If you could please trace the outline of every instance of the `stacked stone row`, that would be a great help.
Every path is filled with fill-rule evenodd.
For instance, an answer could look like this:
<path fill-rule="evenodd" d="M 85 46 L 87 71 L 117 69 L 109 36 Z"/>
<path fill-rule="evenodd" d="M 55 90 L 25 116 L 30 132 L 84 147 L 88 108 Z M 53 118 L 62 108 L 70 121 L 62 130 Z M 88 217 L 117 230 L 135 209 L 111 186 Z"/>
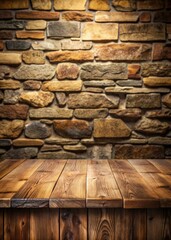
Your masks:
<path fill-rule="evenodd" d="M 166 0 L 112 0 L 78 0 L 30 0 L 0 1 L 0 120 L 0 158 L 99 158 L 171 158 L 171 62 L 171 11 L 171 2 Z"/>

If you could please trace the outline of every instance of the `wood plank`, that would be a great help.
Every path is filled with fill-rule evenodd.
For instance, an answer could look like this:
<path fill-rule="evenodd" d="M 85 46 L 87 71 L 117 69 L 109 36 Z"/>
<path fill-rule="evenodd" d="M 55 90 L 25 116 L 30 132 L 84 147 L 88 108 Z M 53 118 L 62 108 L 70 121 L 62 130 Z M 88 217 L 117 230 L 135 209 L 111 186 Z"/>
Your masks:
<path fill-rule="evenodd" d="M 4 215 L 4 240 L 9 240 L 13 239 L 22 240 L 30 240 L 29 231 L 30 223 L 29 225 L 30 219 L 30 215 L 29 210 L 25 209 L 18 211 L 20 210 L 14 209 L 6 209 Z"/>
<path fill-rule="evenodd" d="M 94 209 L 94 208 L 88 210 L 88 239 L 94 240 L 97 239 L 106 239 L 111 240 L 116 239 L 115 236 L 115 230 L 114 232 L 115 226 L 115 210 L 114 208 L 110 209 L 104 208 L 98 208 Z M 118 239 L 120 239 L 119 237 Z"/>
<path fill-rule="evenodd" d="M 171 174 L 171 160 L 161 159 L 157 160 L 159 159 L 154 159 L 156 160 L 149 160 L 150 164 L 151 163 L 163 173 L 166 174 Z"/>
<path fill-rule="evenodd" d="M 55 184 L 61 173 L 66 163 L 66 160 L 50 160 L 43 162 L 41 166 L 35 170 L 33 174 L 29 179 L 17 193 L 13 196 L 12 201 L 12 207 L 26 208 L 45 207 L 49 207 L 49 200 L 50 194 L 51 194 Z"/>
<path fill-rule="evenodd" d="M 60 208 L 80 208 L 85 207 L 86 187 L 86 181 L 87 161 L 85 160 L 68 160 L 67 164 L 66 164 L 64 169 L 50 197 L 50 199 L 49 206 L 53 208 L 59 207 Z"/>
<path fill-rule="evenodd" d="M 127 160 L 108 160 L 109 163 L 112 167 L 112 171 L 115 172 L 122 172 L 133 173 L 137 171 L 132 167 L 132 166 Z"/>
<path fill-rule="evenodd" d="M 133 238 L 131 239 L 135 239 L 142 240 L 146 239 L 147 229 L 147 216 L 146 209 L 134 209 L 132 210 L 131 210 L 133 215 L 132 220 L 133 220 L 132 225 L 132 230 Z"/>
<path fill-rule="evenodd" d="M 122 198 L 116 182 L 111 170 L 109 164 L 107 160 L 99 160 L 101 161 L 94 160 L 90 160 L 88 161 L 87 182 L 87 189 L 86 206 L 89 207 L 122 207 Z"/>
<path fill-rule="evenodd" d="M 17 167 L 12 171 L 6 175 L 3 179 L 0 180 L 0 207 L 2 207 L 7 208 L 11 206 L 11 199 L 15 194 L 23 185 L 38 167 L 42 164 L 43 160 L 26 160 Z"/>
<path fill-rule="evenodd" d="M 115 172 L 115 166 L 113 166 L 113 162 L 111 161 L 110 160 L 110 165 L 120 190 L 123 198 L 123 207 L 126 208 L 150 208 L 159 207 L 160 205 L 160 201 L 158 197 L 154 191 L 149 186 L 138 172 L 130 173 L 132 172 L 120 172 L 122 171 Z"/>
<path fill-rule="evenodd" d="M 167 239 L 171 239 L 171 209 L 148 209 L 147 212 L 147 240 L 155 239 L 156 240 Z"/>
<path fill-rule="evenodd" d="M 88 232 L 87 225 L 87 210 L 82 208 L 83 209 L 60 209 L 60 239 L 63 240 L 68 240 L 72 239 L 77 240 L 87 240 L 87 230 Z"/>
<path fill-rule="evenodd" d="M 155 173 L 159 172 L 160 174 L 160 170 L 153 165 L 153 164 L 146 160 L 142 159 L 137 159 L 139 160 L 129 160 L 129 161 L 134 168 L 139 172 L 151 173 Z"/>
<path fill-rule="evenodd" d="M 6 175 L 9 173 L 23 162 L 25 160 L 16 160 L 10 159 L 6 159 L 0 162 L 0 179 L 1 179 Z"/>
<path fill-rule="evenodd" d="M 4 229 L 4 210 L 2 209 L 0 209 L 0 239 L 3 240 L 4 238 L 4 233 L 3 235 Z"/>
<path fill-rule="evenodd" d="M 42 239 L 49 240 L 58 240 L 59 238 L 59 216 L 58 209 L 53 209 L 45 208 L 43 209 L 31 209 L 30 212 L 30 239 L 33 240 L 44 240 Z"/>

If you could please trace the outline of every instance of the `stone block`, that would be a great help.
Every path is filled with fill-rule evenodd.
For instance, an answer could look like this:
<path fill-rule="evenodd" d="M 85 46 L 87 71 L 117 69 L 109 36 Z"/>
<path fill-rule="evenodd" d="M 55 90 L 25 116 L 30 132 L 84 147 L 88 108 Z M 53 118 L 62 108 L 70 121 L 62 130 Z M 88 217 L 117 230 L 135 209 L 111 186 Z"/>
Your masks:
<path fill-rule="evenodd" d="M 26 50 L 30 49 L 31 45 L 31 43 L 27 41 L 22 41 L 18 40 L 18 41 L 13 40 L 11 41 L 6 41 L 6 46 L 8 50 Z"/>
<path fill-rule="evenodd" d="M 74 22 L 60 22 L 52 21 L 48 23 L 47 30 L 47 37 L 57 38 L 72 37 L 79 38 L 80 36 L 80 23 Z"/>
<path fill-rule="evenodd" d="M 79 72 L 79 68 L 77 64 L 69 63 L 59 63 L 57 67 L 57 71 L 56 69 L 58 79 L 76 79 L 78 76 Z"/>
<path fill-rule="evenodd" d="M 73 110 L 59 108 L 57 107 L 45 107 L 47 108 L 30 109 L 29 114 L 30 118 L 35 119 L 65 119 L 72 118 L 73 112 Z"/>
<path fill-rule="evenodd" d="M 24 21 L 0 21 L 0 30 L 6 29 L 7 30 L 14 30 L 23 29 L 25 25 Z"/>
<path fill-rule="evenodd" d="M 147 78 L 143 78 L 143 81 L 146 86 L 151 87 L 156 87 L 165 86 L 169 86 L 167 87 L 171 86 L 171 77 L 145 77 Z"/>
<path fill-rule="evenodd" d="M 28 111 L 29 109 L 27 105 L 23 105 L 22 104 L 18 105 L 0 105 L 0 119 L 20 119 L 24 120 L 27 119 Z"/>
<path fill-rule="evenodd" d="M 21 39 L 44 39 L 45 37 L 45 35 L 43 31 L 16 31 L 16 38 Z"/>
<path fill-rule="evenodd" d="M 100 108 L 102 109 L 76 109 L 74 112 L 74 116 L 79 119 L 88 119 L 103 118 L 107 117 L 108 113 L 108 109 L 104 108 Z"/>
<path fill-rule="evenodd" d="M 30 139 L 24 138 L 21 138 L 13 140 L 12 145 L 18 147 L 29 147 L 33 146 L 31 147 L 38 146 L 42 146 L 44 143 L 44 141 L 40 139 Z"/>
<path fill-rule="evenodd" d="M 90 0 L 89 3 L 88 8 L 89 10 L 93 10 L 98 11 L 96 10 L 103 11 L 108 11 L 112 8 L 110 8 L 110 4 L 109 0 Z"/>
<path fill-rule="evenodd" d="M 62 0 L 54 0 L 54 9 L 57 10 L 80 10 L 78 11 L 82 10 L 85 10 L 86 0 L 66 0 L 68 1 Z"/>
<path fill-rule="evenodd" d="M 74 81 L 74 80 L 69 81 L 65 80 L 66 81 L 52 81 L 43 83 L 42 88 L 43 91 L 61 92 L 80 92 L 82 88 L 82 82 L 83 81 L 79 80 Z"/>
<path fill-rule="evenodd" d="M 6 53 L 2 52 L 4 53 L 0 53 L 0 64 L 14 65 L 18 65 L 21 64 L 22 60 L 21 59 L 21 54 L 17 53 Z"/>
<path fill-rule="evenodd" d="M 41 87 L 41 82 L 40 81 L 28 80 L 29 81 L 25 81 L 23 84 L 23 89 L 26 90 L 39 90 Z"/>
<path fill-rule="evenodd" d="M 13 14 L 12 11 L 2 10 L 0 10 L 0 18 L 1 20 L 8 19 L 12 19 L 13 18 Z"/>
<path fill-rule="evenodd" d="M 16 15 L 16 19 L 35 19 L 39 20 L 37 19 L 42 20 L 59 20 L 59 18 L 60 14 L 58 12 L 54 12 L 40 11 L 17 11 L 15 17 Z"/>
<path fill-rule="evenodd" d="M 159 61 L 160 60 L 171 60 L 171 44 L 167 44 L 157 43 L 152 46 L 154 46 L 153 49 L 153 60 Z"/>
<path fill-rule="evenodd" d="M 23 1 L 19 0 L 14 0 L 16 1 L 12 0 L 6 0 L 4 1 L 0 1 L 0 9 L 25 9 L 29 8 L 29 0 L 21 0 Z"/>
<path fill-rule="evenodd" d="M 5 90 L 4 93 L 4 97 L 3 102 L 6 104 L 15 104 L 19 102 L 19 96 L 21 91 L 20 89 L 18 90 Z"/>
<path fill-rule="evenodd" d="M 142 76 L 147 77 L 151 76 L 166 77 L 170 77 L 171 75 L 171 64 L 168 62 L 164 62 L 166 63 L 143 63 L 142 66 Z"/>
<path fill-rule="evenodd" d="M 34 41 L 32 44 L 32 48 L 36 50 L 46 50 L 44 51 L 53 50 L 59 50 L 61 47 L 61 43 L 59 41 L 53 40 L 47 40 L 45 41 Z"/>
<path fill-rule="evenodd" d="M 126 100 L 126 107 L 131 108 L 140 108 L 144 109 L 155 108 L 160 108 L 161 106 L 161 99 L 160 94 L 155 93 L 153 94 L 131 94 L 127 95 Z"/>
<path fill-rule="evenodd" d="M 69 11 L 62 13 L 62 19 L 64 19 L 68 21 L 77 21 L 82 22 L 93 21 L 93 14 L 91 13 L 86 12 L 74 11 Z"/>
<path fill-rule="evenodd" d="M 151 14 L 147 12 L 143 12 L 140 16 L 139 18 L 140 22 L 145 23 L 147 23 L 151 21 Z"/>
<path fill-rule="evenodd" d="M 162 103 L 168 107 L 171 108 L 171 93 L 164 95 L 162 99 Z"/>
<path fill-rule="evenodd" d="M 25 147 L 21 148 L 11 149 L 9 151 L 4 154 L 2 158 L 5 159 L 29 159 L 36 158 L 38 153 L 38 148 L 34 147 L 27 147 L 23 148 Z"/>
<path fill-rule="evenodd" d="M 29 64 L 45 64 L 45 60 L 44 53 L 41 51 L 26 51 L 28 52 L 24 52 L 22 55 L 22 59 L 24 63 Z"/>
<path fill-rule="evenodd" d="M 3 90 L 8 89 L 19 89 L 21 87 L 21 83 L 19 81 L 11 80 L 0 80 L 0 89 L 5 89 Z"/>
<path fill-rule="evenodd" d="M 163 0 L 138 0 L 137 3 L 137 9 L 140 10 L 159 10 L 164 8 L 165 4 Z"/>
<path fill-rule="evenodd" d="M 44 20 L 33 20 L 31 21 L 27 21 L 26 25 L 25 29 L 26 27 L 26 30 L 42 30 L 46 29 L 46 21 Z"/>
<path fill-rule="evenodd" d="M 84 42 L 80 41 L 76 41 L 66 40 L 62 40 L 61 45 L 62 50 L 88 50 L 92 48 L 92 42 L 88 41 Z"/>
<path fill-rule="evenodd" d="M 32 8 L 38 10 L 51 10 L 52 4 L 51 0 L 31 0 Z"/>
<path fill-rule="evenodd" d="M 14 38 L 14 32 L 10 31 L 1 31 L 0 34 L 0 39 L 6 40 L 10 40 Z"/>
<path fill-rule="evenodd" d="M 48 137 L 50 137 L 51 133 L 51 129 L 45 124 L 43 124 L 37 121 L 29 123 L 25 126 L 25 136 L 29 138 L 35 139 L 40 138 L 40 139 L 44 139 Z"/>
<path fill-rule="evenodd" d="M 113 109 L 109 110 L 109 114 L 114 117 L 118 118 L 122 118 L 124 120 L 136 120 L 142 117 L 142 111 L 138 108 L 135 108 L 131 109 Z"/>
<path fill-rule="evenodd" d="M 24 128 L 24 121 L 22 120 L 15 120 L 11 121 L 5 120 L 1 120 L 0 123 L 0 138 L 6 138 L 13 139 L 18 137 L 21 133 Z"/>
<path fill-rule="evenodd" d="M 112 4 L 116 10 L 121 11 L 125 11 L 123 12 L 127 11 L 131 11 L 136 10 L 136 1 L 134 0 L 113 0 L 112 3 Z"/>
<path fill-rule="evenodd" d="M 95 21 L 98 22 L 137 22 L 139 18 L 139 13 L 137 12 L 104 12 L 100 11 L 95 14 Z"/>

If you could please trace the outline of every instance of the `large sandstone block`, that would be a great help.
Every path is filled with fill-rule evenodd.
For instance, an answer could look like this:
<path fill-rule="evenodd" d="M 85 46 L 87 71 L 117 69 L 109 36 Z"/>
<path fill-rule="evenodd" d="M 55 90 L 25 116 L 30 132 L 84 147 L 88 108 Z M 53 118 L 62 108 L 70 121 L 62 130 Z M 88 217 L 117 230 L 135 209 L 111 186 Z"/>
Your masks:
<path fill-rule="evenodd" d="M 82 34 L 82 40 L 103 41 L 101 40 L 109 41 L 113 41 L 118 39 L 118 24 L 116 23 L 85 23 L 83 27 Z"/>
<path fill-rule="evenodd" d="M 29 64 L 45 64 L 45 60 L 44 53 L 41 51 L 27 51 L 22 54 L 22 59 L 24 63 Z"/>
<path fill-rule="evenodd" d="M 21 90 L 21 89 L 17 90 L 5 90 L 4 93 L 4 98 L 3 103 L 8 104 L 15 104 L 19 102 L 19 97 Z"/>
<path fill-rule="evenodd" d="M 34 31 L 36 32 L 32 31 L 16 31 L 16 38 L 25 39 L 44 39 L 45 37 L 45 35 L 43 31 Z"/>
<path fill-rule="evenodd" d="M 104 108 L 100 108 L 102 109 L 77 109 L 74 111 L 74 115 L 76 118 L 83 119 L 88 119 L 103 118 L 107 117 L 108 113 L 108 109 Z"/>
<path fill-rule="evenodd" d="M 142 117 L 142 111 L 138 108 L 134 108 L 132 109 L 113 109 L 109 110 L 109 114 L 114 117 L 118 118 L 122 118 L 124 120 L 134 120 L 138 119 Z"/>
<path fill-rule="evenodd" d="M 45 41 L 34 41 L 32 44 L 32 48 L 36 50 L 46 50 L 44 51 L 53 50 L 59 50 L 61 47 L 61 43 L 59 41 L 53 40 L 47 40 Z"/>
<path fill-rule="evenodd" d="M 21 134 L 21 133 L 24 128 L 24 121 L 22 120 L 16 120 L 10 121 L 6 120 L 2 120 L 1 122 L 0 120 L 0 138 L 10 138 L 8 139 L 13 138 L 11 139 L 16 138 Z"/>
<path fill-rule="evenodd" d="M 165 40 L 165 28 L 164 24 L 160 23 L 156 24 L 151 24 L 142 23 L 138 24 L 121 24 L 120 27 L 120 40 L 123 41 L 154 41 Z"/>
<path fill-rule="evenodd" d="M 90 137 L 92 132 L 92 127 L 89 123 L 89 122 L 82 120 L 55 120 L 53 123 L 55 132 L 59 135 L 63 137 L 79 138 L 83 138 Z"/>
<path fill-rule="evenodd" d="M 42 90 L 46 91 L 59 92 L 77 92 L 81 91 L 82 87 L 82 81 L 80 80 L 73 81 L 75 80 L 68 81 L 66 80 L 64 81 L 55 81 L 45 82 L 42 86 Z"/>
<path fill-rule="evenodd" d="M 171 75 L 171 64 L 167 62 L 163 63 L 143 63 L 142 66 L 142 76 L 148 77 L 151 76 L 166 77 L 170 77 Z"/>
<path fill-rule="evenodd" d="M 137 22 L 139 17 L 139 13 L 135 12 L 104 12 L 100 11 L 95 14 L 95 21 L 98 22 Z"/>
<path fill-rule="evenodd" d="M 29 108 L 27 105 L 23 105 L 21 104 L 19 105 L 0 105 L 0 118 L 3 119 L 3 118 L 8 119 L 23 119 L 21 120 L 27 119 L 27 116 Z"/>
<path fill-rule="evenodd" d="M 58 12 L 54 12 L 40 11 L 20 11 L 16 12 L 16 15 L 15 15 L 17 19 L 38 19 L 43 20 L 41 19 L 48 20 L 59 20 L 59 18 L 60 14 Z"/>
<path fill-rule="evenodd" d="M 57 10 L 85 10 L 86 0 L 66 0 L 68 1 L 62 0 L 54 0 L 54 9 Z"/>
<path fill-rule="evenodd" d="M 161 99 L 160 94 L 155 93 L 153 94 L 131 94 L 127 95 L 126 100 L 126 107 L 131 108 L 140 108 L 144 109 L 155 108 L 160 108 L 161 106 Z"/>
<path fill-rule="evenodd" d="M 44 30 L 46 27 L 46 21 L 44 20 L 34 20 L 32 21 L 27 21 L 26 25 L 26 29 L 29 30 Z"/>
<path fill-rule="evenodd" d="M 146 86 L 153 87 L 168 86 L 168 87 L 171 86 L 171 77 L 146 77 L 148 78 L 143 78 L 143 81 Z"/>
<path fill-rule="evenodd" d="M 68 37 L 72 37 L 79 38 L 80 36 L 80 23 L 74 22 L 61 22 L 51 21 L 53 22 L 49 22 L 47 28 L 47 37 L 60 38 Z"/>
<path fill-rule="evenodd" d="M 95 47 L 95 56 L 96 60 L 101 61 L 125 61 L 144 60 L 151 60 L 152 48 L 153 47 L 149 44 L 136 44 L 132 43 L 128 44 L 121 44 L 109 43 L 111 44 L 107 44 L 97 45 Z"/>
<path fill-rule="evenodd" d="M 50 119 L 60 119 L 71 118 L 73 114 L 73 110 L 59 108 L 57 107 L 45 107 L 47 108 L 30 109 L 29 114 L 30 118 L 35 119 L 43 119 L 41 118 Z"/>
<path fill-rule="evenodd" d="M 74 11 L 69 11 L 62 13 L 62 19 L 64 19 L 68 21 L 77 21 L 82 22 L 93 21 L 93 14 L 91 13 L 86 12 Z"/>
<path fill-rule="evenodd" d="M 0 1 L 0 9 L 24 9 L 29 8 L 29 0 L 21 0 L 23 1 L 19 0 L 6 0 L 4 1 Z"/>
<path fill-rule="evenodd" d="M 153 60 L 171 60 L 171 44 L 167 44 L 157 43 L 155 45 L 154 43 L 153 54 Z"/>
<path fill-rule="evenodd" d="M 164 95 L 162 99 L 163 105 L 164 103 L 167 107 L 171 108 L 171 93 Z"/>
<path fill-rule="evenodd" d="M 12 146 L 21 147 L 29 147 L 33 146 L 31 147 L 38 146 L 42 146 L 44 143 L 44 141 L 39 139 L 30 139 L 24 138 L 21 138 L 13 140 L 12 144 L 14 145 Z"/>
<path fill-rule="evenodd" d="M 121 11 L 132 11 L 136 9 L 136 0 L 113 0 L 112 3 L 112 4 L 115 8 L 116 10 Z"/>
<path fill-rule="evenodd" d="M 61 46 L 62 50 L 88 50 L 92 48 L 92 42 L 88 41 L 85 42 L 79 41 L 64 40 L 61 42 Z"/>
<path fill-rule="evenodd" d="M 118 119 L 95 119 L 94 122 L 94 126 L 93 137 L 96 138 L 122 138 L 129 137 L 131 133 L 131 131 L 128 127 L 122 120 Z"/>
<path fill-rule="evenodd" d="M 81 69 L 81 79 L 86 80 L 93 79 L 98 80 L 102 79 L 103 80 L 107 79 L 111 80 L 120 79 L 127 79 L 128 76 L 127 71 L 127 64 L 123 63 L 109 63 L 105 64 L 99 63 L 92 63 L 94 64 L 86 63 L 88 64 L 84 64 Z"/>
<path fill-rule="evenodd" d="M 112 8 L 110 8 L 110 4 L 109 0 L 89 0 L 89 3 L 88 8 L 91 10 L 93 10 L 98 11 L 96 10 L 103 11 L 108 11 Z"/>
<path fill-rule="evenodd" d="M 5 89 L 3 90 L 8 89 L 19 89 L 21 87 L 21 83 L 19 81 L 11 80 L 0 80 L 0 89 Z"/>
<path fill-rule="evenodd" d="M 137 9 L 140 10 L 158 10 L 164 8 L 164 3 L 166 3 L 162 0 L 138 0 L 137 3 Z"/>
<path fill-rule="evenodd" d="M 51 0 L 31 0 L 32 8 L 38 10 L 51 10 L 52 5 Z"/>
<path fill-rule="evenodd" d="M 21 59 L 21 54 L 17 53 L 0 53 L 0 64 L 14 65 L 18 65 L 21 64 L 22 60 Z"/>
<path fill-rule="evenodd" d="M 69 63 L 59 63 L 57 67 L 57 71 L 56 69 L 58 79 L 76 79 L 78 76 L 79 72 L 79 68 L 77 64 Z"/>

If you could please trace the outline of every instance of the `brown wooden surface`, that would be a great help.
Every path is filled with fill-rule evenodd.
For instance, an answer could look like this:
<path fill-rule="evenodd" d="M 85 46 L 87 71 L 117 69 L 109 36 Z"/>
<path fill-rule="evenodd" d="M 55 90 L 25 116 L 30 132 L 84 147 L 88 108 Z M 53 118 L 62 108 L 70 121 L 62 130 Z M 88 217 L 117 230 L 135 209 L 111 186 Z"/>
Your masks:
<path fill-rule="evenodd" d="M 0 240 L 3 239 L 3 235 L 4 231 L 3 232 L 4 226 L 4 213 L 3 209 L 0 209 Z"/>
<path fill-rule="evenodd" d="M 116 208 L 120 207 L 127 208 L 162 208 L 171 207 L 171 160 L 147 160 L 143 159 L 129 160 L 39 160 L 5 160 L 0 163 L 0 173 L 2 177 L 0 180 L 0 208 L 7 208 L 11 207 L 16 208 L 39 208 L 43 207 L 58 208 L 104 208 L 111 207 Z"/>

